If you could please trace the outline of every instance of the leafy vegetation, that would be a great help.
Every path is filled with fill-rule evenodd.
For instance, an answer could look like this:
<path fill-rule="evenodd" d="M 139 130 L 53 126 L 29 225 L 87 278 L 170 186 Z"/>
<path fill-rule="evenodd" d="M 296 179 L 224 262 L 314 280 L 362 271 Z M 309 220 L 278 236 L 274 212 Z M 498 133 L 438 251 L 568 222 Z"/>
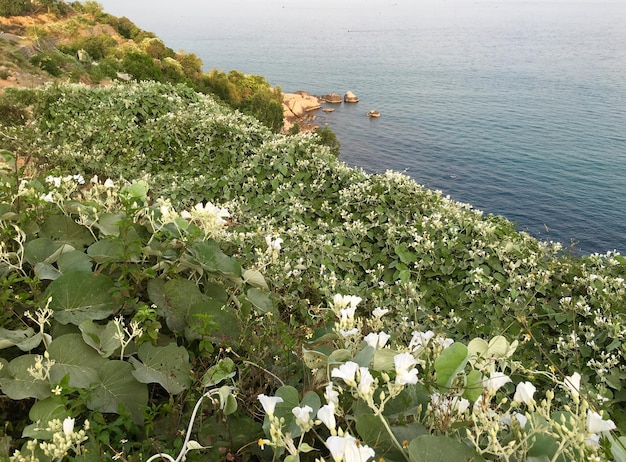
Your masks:
<path fill-rule="evenodd" d="M 163 453 L 215 460 L 357 460 L 375 455 L 389 461 L 456 460 L 624 460 L 623 439 L 610 430 L 626 428 L 624 409 L 624 348 L 625 258 L 618 254 L 571 257 L 556 244 L 539 242 L 502 218 L 488 215 L 424 188 L 402 174 L 371 175 L 345 166 L 315 134 L 277 135 L 265 125 L 183 85 L 143 82 L 92 88 L 68 84 L 11 92 L 6 96 L 24 111 L 30 123 L 8 123 L 1 127 L 5 163 L 0 200 L 2 328 L 0 332 L 0 386 L 4 416 L 25 416 L 4 429 L 5 456 L 18 447 L 22 457 L 56 458 L 51 441 L 78 461 L 114 457 L 136 460 Z M 36 159 L 25 165 L 15 159 Z"/>
<path fill-rule="evenodd" d="M 98 83 L 119 79 L 149 80 L 175 84 L 185 84 L 197 91 L 215 94 L 226 104 L 256 118 L 277 133 L 283 128 L 282 92 L 279 87 L 272 88 L 262 76 L 248 75 L 235 71 L 227 73 L 213 70 L 208 73 L 203 73 L 201 60 L 193 53 L 175 52 L 153 34 L 139 28 L 126 17 L 118 18 L 104 12 L 101 5 L 94 1 L 66 3 L 49 0 L 45 2 L 10 2 L 5 7 L 0 1 L 0 16 L 8 16 L 38 13 L 43 9 L 51 14 L 46 21 L 26 27 L 18 26 L 11 32 L 30 37 L 33 41 L 30 63 L 42 71 L 49 77 L 68 79 L 72 82 Z"/>

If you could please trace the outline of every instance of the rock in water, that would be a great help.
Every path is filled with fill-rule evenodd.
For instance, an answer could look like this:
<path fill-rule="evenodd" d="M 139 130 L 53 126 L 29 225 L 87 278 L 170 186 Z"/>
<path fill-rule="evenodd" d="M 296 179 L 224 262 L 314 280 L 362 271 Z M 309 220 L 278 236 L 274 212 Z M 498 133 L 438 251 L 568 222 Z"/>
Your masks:
<path fill-rule="evenodd" d="M 357 103 L 359 100 L 357 96 L 351 91 L 347 91 L 344 96 L 344 102 L 349 103 Z"/>
<path fill-rule="evenodd" d="M 322 95 L 321 100 L 327 103 L 338 104 L 342 102 L 341 96 L 339 94 L 335 93 L 331 93 L 331 94 Z"/>

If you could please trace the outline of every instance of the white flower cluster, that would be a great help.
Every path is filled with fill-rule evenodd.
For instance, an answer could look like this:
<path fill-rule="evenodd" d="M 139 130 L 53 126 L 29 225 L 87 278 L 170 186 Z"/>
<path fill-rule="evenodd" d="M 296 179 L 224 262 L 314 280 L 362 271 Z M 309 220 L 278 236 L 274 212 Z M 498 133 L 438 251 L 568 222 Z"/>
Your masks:
<path fill-rule="evenodd" d="M 158 198 L 156 203 L 158 214 L 152 209 L 147 209 L 144 214 L 150 220 L 155 231 L 159 231 L 170 225 L 181 231 L 186 231 L 191 222 L 203 231 L 205 235 L 211 237 L 222 234 L 225 230 L 231 215 L 225 208 L 219 207 L 209 202 L 196 204 L 188 210 L 183 210 L 179 212 L 173 207 L 169 199 Z"/>
<path fill-rule="evenodd" d="M 15 451 L 13 455 L 10 459 L 11 462 L 34 462 L 38 460 L 35 456 L 35 450 L 37 446 L 47 456 L 54 460 L 62 460 L 72 455 L 79 455 L 83 453 L 82 443 L 88 439 L 86 433 L 90 427 L 89 421 L 86 419 L 81 430 L 75 431 L 75 419 L 68 417 L 62 421 L 59 419 L 52 419 L 44 430 L 53 434 L 48 441 L 39 442 L 36 440 L 30 440 L 27 444 L 27 450 L 32 453 L 29 455 L 23 454 L 19 451 Z"/>

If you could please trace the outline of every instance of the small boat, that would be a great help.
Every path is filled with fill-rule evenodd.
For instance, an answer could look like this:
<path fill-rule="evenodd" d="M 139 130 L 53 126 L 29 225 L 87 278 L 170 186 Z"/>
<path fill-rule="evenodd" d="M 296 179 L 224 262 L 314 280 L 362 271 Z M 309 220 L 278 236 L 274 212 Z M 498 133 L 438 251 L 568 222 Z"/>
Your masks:
<path fill-rule="evenodd" d="M 381 115 L 380 112 L 379 112 L 375 110 L 370 110 L 367 114 L 368 117 L 378 118 Z"/>

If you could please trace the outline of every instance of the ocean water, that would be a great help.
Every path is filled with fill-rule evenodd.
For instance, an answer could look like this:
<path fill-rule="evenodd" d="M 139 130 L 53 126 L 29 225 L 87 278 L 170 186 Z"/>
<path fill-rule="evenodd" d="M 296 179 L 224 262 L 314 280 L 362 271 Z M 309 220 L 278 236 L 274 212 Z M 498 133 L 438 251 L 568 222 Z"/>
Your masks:
<path fill-rule="evenodd" d="M 306 3 L 293 0 L 233 0 L 224 5 L 196 0 L 179 0 L 175 5 L 161 0 L 101 0 L 106 12 L 127 17 L 161 37 L 172 48 L 195 53 L 203 60 L 206 70 L 214 68 L 262 75 L 288 93 L 302 89 L 314 94 L 354 92 L 361 99 L 358 104 L 336 106 L 335 113 L 318 113 L 316 123 L 328 124 L 342 142 L 341 159 L 368 172 L 402 171 L 427 187 L 438 190 L 487 213 L 503 215 L 525 231 L 541 239 L 575 244 L 575 253 L 604 252 L 615 249 L 626 254 L 626 1 L 580 1 L 360 0 L 322 0 Z M 365 113 L 372 108 L 382 112 L 379 119 L 369 119 Z"/>

